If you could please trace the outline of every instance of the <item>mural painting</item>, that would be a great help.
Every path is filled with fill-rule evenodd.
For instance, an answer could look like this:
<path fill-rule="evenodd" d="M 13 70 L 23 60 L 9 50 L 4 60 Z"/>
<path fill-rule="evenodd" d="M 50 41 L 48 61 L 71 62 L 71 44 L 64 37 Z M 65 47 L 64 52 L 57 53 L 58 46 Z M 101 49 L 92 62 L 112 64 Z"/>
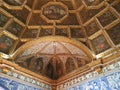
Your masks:
<path fill-rule="evenodd" d="M 71 37 L 74 38 L 84 38 L 84 32 L 80 29 L 82 28 L 73 28 L 69 29 L 71 30 Z"/>
<path fill-rule="evenodd" d="M 3 27 L 6 23 L 8 21 L 8 17 L 1 13 L 0 14 L 0 26 Z"/>
<path fill-rule="evenodd" d="M 10 49 L 14 43 L 14 40 L 4 35 L 3 34 L 0 38 L 0 51 L 4 53 L 8 54 Z"/>
<path fill-rule="evenodd" d="M 23 28 L 21 26 L 15 22 L 11 23 L 7 29 L 8 31 L 17 36 L 19 36 L 20 35 Z"/>
<path fill-rule="evenodd" d="M 43 62 L 43 58 L 42 57 L 36 58 L 33 56 L 26 59 L 27 60 L 22 60 L 16 61 L 16 63 L 25 68 L 33 71 L 34 72 L 38 73 L 38 74 L 42 73 L 44 63 Z"/>
<path fill-rule="evenodd" d="M 66 62 L 65 67 L 66 65 L 66 73 L 69 73 L 75 69 L 75 65 L 73 60 L 71 60 L 73 59 L 69 57 Z"/>
<path fill-rule="evenodd" d="M 52 20 L 56 20 L 60 19 L 66 15 L 67 13 L 65 9 L 59 5 L 50 5 L 48 6 L 43 9 L 43 13 L 48 19 Z"/>
<path fill-rule="evenodd" d="M 86 28 L 86 32 L 88 35 L 89 36 L 93 34 L 99 30 L 99 28 L 96 22 L 94 21 L 92 22 L 85 27 Z"/>
<path fill-rule="evenodd" d="M 55 35 L 56 33 L 56 35 L 67 36 L 67 29 L 63 28 L 56 28 Z"/>
<path fill-rule="evenodd" d="M 107 31 L 110 37 L 113 41 L 115 44 L 119 44 L 120 42 L 120 23 L 118 24 L 109 30 Z"/>
<path fill-rule="evenodd" d="M 87 64 L 87 61 L 84 59 L 79 57 L 75 57 L 76 61 L 77 61 L 78 67 L 85 66 L 83 65 Z"/>
<path fill-rule="evenodd" d="M 56 62 L 56 79 L 57 79 L 63 75 L 63 65 L 62 61 L 61 61 L 57 59 Z"/>
<path fill-rule="evenodd" d="M 110 48 L 110 46 L 107 42 L 104 36 L 102 35 L 99 36 L 92 40 L 93 46 L 95 47 L 96 53 L 97 54 L 102 52 Z"/>
<path fill-rule="evenodd" d="M 37 72 L 38 73 L 42 73 L 43 65 L 43 59 L 44 58 L 40 57 L 36 59 L 35 59 L 32 64 L 33 66 L 32 67 L 33 71 Z"/>
<path fill-rule="evenodd" d="M 40 35 L 38 36 L 45 36 L 52 35 L 52 28 L 42 28 L 40 32 Z"/>
<path fill-rule="evenodd" d="M 25 60 L 21 60 L 19 63 L 19 61 L 17 62 L 16 60 L 16 63 L 25 68 L 29 69 L 30 67 L 31 60 L 35 57 L 30 57 Z"/>
<path fill-rule="evenodd" d="M 107 12 L 103 13 L 103 15 L 99 16 L 98 19 L 102 25 L 103 26 L 105 26 L 109 24 L 115 20 L 117 18 L 109 11 L 105 11 Z"/>
<path fill-rule="evenodd" d="M 53 59 L 51 59 L 46 68 L 46 71 L 45 75 L 52 79 L 56 79 L 55 71 L 54 68 L 53 63 Z"/>

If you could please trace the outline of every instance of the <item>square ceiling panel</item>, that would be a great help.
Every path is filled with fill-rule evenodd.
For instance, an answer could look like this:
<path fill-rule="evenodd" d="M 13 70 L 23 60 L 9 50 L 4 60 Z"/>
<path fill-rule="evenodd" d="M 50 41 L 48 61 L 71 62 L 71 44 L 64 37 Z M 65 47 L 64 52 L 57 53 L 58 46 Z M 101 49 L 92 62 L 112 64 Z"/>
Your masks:
<path fill-rule="evenodd" d="M 103 35 L 99 35 L 99 36 L 93 39 L 92 42 L 93 45 L 95 49 L 96 54 L 98 54 L 105 51 L 106 50 L 110 48 L 110 46 Z"/>
<path fill-rule="evenodd" d="M 23 29 L 23 27 L 16 22 L 14 21 L 8 26 L 7 30 L 11 33 L 17 36 L 21 36 L 20 35 Z"/>
<path fill-rule="evenodd" d="M 56 28 L 55 33 L 55 35 L 68 36 L 68 32 L 67 28 Z"/>
<path fill-rule="evenodd" d="M 100 28 L 97 23 L 96 21 L 93 21 L 91 22 L 87 25 L 85 26 L 87 35 L 90 36 L 95 33 L 99 30 L 100 30 Z"/>
<path fill-rule="evenodd" d="M 53 34 L 53 28 L 41 28 L 40 33 L 39 37 L 40 35 L 40 37 L 43 36 L 48 36 Z"/>
<path fill-rule="evenodd" d="M 85 35 L 82 29 L 80 28 L 72 28 L 70 29 L 71 33 L 71 37 L 74 38 L 84 38 L 84 34 Z"/>
<path fill-rule="evenodd" d="M 7 23 L 8 19 L 9 18 L 0 12 L 0 26 L 2 27 Z"/>
<path fill-rule="evenodd" d="M 111 23 L 116 19 L 118 19 L 110 12 L 112 11 L 108 10 L 107 11 L 102 14 L 102 15 L 98 17 L 98 19 L 103 27 Z"/>
<path fill-rule="evenodd" d="M 9 52 L 9 51 L 13 45 L 14 44 L 14 40 L 7 36 L 3 35 L 0 37 L 0 51 L 6 54 L 10 53 Z"/>
<path fill-rule="evenodd" d="M 119 44 L 120 42 L 120 23 L 116 25 L 109 30 L 107 30 L 108 33 L 111 39 L 112 39 L 115 44 Z"/>

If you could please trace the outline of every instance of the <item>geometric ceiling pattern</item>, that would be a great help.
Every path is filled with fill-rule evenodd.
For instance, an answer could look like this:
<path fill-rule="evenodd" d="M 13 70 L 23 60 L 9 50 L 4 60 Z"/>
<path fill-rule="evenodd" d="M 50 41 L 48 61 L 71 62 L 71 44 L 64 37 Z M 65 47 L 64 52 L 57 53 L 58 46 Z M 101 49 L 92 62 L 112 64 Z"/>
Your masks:
<path fill-rule="evenodd" d="M 4 0 L 0 1 L 0 55 L 4 57 L 4 55 L 12 56 L 16 50 L 22 46 L 24 44 L 37 38 L 40 38 L 46 36 L 63 36 L 68 38 L 72 40 L 74 39 L 88 47 L 91 50 L 92 54 L 96 56 L 99 55 L 102 57 L 101 55 L 105 55 L 115 49 L 115 48 L 120 46 L 120 0 Z M 70 50 L 64 49 L 69 47 L 66 47 L 71 45 L 66 45 L 62 44 L 65 42 L 61 42 L 57 41 L 59 42 L 45 42 L 43 43 L 48 45 L 44 50 L 49 48 L 55 44 L 57 44 L 64 52 L 64 50 L 68 52 Z M 51 70 L 56 68 L 54 68 L 52 66 L 54 59 L 54 55 L 56 58 L 55 52 L 55 50 L 53 54 L 52 51 L 48 53 L 52 53 L 51 62 L 48 67 L 47 69 L 51 66 Z M 27 58 L 23 61 L 27 62 L 28 58 L 32 61 L 32 59 L 37 60 L 37 59 L 34 55 L 31 57 Z M 28 49 L 23 53 L 21 55 L 21 59 L 23 59 L 23 55 L 30 49 Z M 57 59 L 60 59 L 57 55 L 56 63 L 62 63 Z M 51 77 L 49 78 L 55 79 L 59 77 L 59 75 L 55 75 L 55 77 Z M 43 56 L 39 56 L 41 57 L 37 57 L 42 60 Z M 74 66 L 71 62 L 67 62 L 73 66 Z M 39 73 L 46 75 L 45 72 Z M 43 64 L 43 62 L 38 62 L 39 64 Z M 29 69 L 33 68 L 28 65 Z M 25 65 L 22 67 L 26 67 L 26 62 Z M 62 71 L 59 73 L 63 73 Z M 62 47 L 64 47 L 64 48 L 63 50 Z M 52 71 L 54 71 L 56 74 L 55 70 Z M 70 43 L 65 43 L 68 44 Z M 18 61 L 20 60 L 15 60 Z M 53 72 L 48 72 L 51 73 Z"/>

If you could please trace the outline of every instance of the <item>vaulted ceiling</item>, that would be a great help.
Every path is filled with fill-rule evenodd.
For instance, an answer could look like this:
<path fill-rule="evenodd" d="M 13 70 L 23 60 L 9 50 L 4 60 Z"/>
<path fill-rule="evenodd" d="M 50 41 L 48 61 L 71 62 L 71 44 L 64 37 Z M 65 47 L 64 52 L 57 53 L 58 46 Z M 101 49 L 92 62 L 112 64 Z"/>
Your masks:
<path fill-rule="evenodd" d="M 120 46 L 120 0 L 1 0 L 0 3 L 0 53 L 1 57 L 13 61 L 22 67 L 26 68 L 41 75 L 46 76 L 52 79 L 57 79 L 62 76 L 65 75 L 78 68 L 86 65 L 95 59 L 102 58 L 108 55 L 114 51 L 119 50 Z"/>

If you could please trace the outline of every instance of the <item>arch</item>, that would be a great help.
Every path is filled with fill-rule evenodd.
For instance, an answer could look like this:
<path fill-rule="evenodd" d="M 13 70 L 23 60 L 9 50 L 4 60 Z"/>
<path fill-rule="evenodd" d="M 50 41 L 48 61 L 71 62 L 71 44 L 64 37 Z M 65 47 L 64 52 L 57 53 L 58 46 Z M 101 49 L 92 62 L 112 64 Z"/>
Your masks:
<path fill-rule="evenodd" d="M 62 42 L 69 43 L 83 51 L 89 58 L 90 59 L 92 60 L 93 58 L 92 52 L 84 45 L 80 42 L 76 41 L 78 40 L 71 39 L 61 36 L 45 36 L 47 37 L 43 37 L 35 39 L 26 43 L 15 51 L 11 56 L 11 59 L 14 60 L 18 55 L 22 53 L 27 49 L 33 46 L 34 45 L 35 45 L 41 42 Z"/>

